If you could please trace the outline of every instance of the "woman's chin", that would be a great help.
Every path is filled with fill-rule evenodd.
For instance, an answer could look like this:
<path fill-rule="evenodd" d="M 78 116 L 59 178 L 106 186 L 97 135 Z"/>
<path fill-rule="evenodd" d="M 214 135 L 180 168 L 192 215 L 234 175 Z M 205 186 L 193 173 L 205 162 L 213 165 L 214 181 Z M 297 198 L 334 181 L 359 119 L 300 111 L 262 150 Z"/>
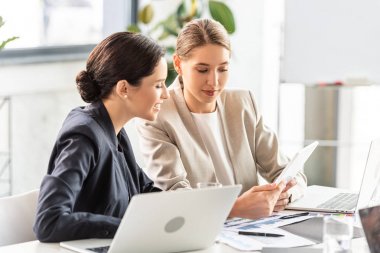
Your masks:
<path fill-rule="evenodd" d="M 142 117 L 139 117 L 145 120 L 152 121 L 156 120 L 156 119 L 158 115 L 158 113 L 153 113 L 149 115 L 140 116 Z"/>

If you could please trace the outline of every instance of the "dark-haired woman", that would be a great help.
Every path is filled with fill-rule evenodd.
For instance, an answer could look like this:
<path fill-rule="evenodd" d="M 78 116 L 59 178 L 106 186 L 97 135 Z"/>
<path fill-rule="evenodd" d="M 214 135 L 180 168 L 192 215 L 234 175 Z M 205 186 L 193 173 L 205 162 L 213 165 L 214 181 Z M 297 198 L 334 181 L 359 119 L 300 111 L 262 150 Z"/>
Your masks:
<path fill-rule="evenodd" d="M 90 238 L 113 238 L 132 196 L 139 193 L 159 191 L 136 163 L 130 142 L 123 127 L 131 118 L 138 117 L 149 120 L 154 120 L 164 99 L 168 98 L 168 93 L 164 84 L 166 78 L 167 66 L 162 48 L 143 35 L 125 32 L 119 32 L 108 37 L 95 47 L 88 58 L 86 70 L 79 73 L 76 79 L 77 87 L 82 99 L 90 105 L 73 109 L 64 122 L 52 151 L 47 173 L 41 184 L 34 230 L 39 241 L 50 242 Z"/>

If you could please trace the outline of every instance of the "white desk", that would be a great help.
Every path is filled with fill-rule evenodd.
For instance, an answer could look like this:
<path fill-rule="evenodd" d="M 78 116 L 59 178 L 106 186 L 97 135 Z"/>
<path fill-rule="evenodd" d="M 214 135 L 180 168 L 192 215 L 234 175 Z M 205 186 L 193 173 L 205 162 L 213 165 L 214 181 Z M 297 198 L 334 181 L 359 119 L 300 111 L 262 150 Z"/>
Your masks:
<path fill-rule="evenodd" d="M 38 241 L 30 241 L 32 242 L 21 243 L 3 247 L 0 247 L 0 252 L 3 253 L 59 253 L 72 253 L 74 252 L 63 248 L 59 246 L 59 243 L 42 243 Z M 234 253 L 241 252 L 223 244 L 216 243 L 211 247 L 207 249 L 198 251 L 190 251 L 193 253 Z"/>
<path fill-rule="evenodd" d="M 60 247 L 58 243 L 41 243 L 38 241 L 32 241 L 30 242 L 16 244 L 8 246 L 0 247 L 0 252 L 3 253 L 62 253 L 72 253 L 74 252 Z M 198 251 L 192 251 L 192 253 L 242 253 L 242 251 L 239 251 L 232 248 L 223 244 L 216 243 L 211 247 L 207 249 Z M 365 238 L 357 238 L 352 241 L 352 252 L 365 253 L 369 251 Z M 321 245 L 317 245 L 316 247 L 321 247 Z"/>

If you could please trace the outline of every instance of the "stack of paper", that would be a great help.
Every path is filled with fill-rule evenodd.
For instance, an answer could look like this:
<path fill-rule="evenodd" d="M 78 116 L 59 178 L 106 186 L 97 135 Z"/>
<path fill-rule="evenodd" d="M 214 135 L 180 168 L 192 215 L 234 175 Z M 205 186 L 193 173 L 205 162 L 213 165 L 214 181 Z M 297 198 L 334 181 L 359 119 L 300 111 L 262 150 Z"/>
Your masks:
<path fill-rule="evenodd" d="M 313 218 L 315 216 L 309 215 L 301 216 L 288 219 L 280 218 L 287 215 L 273 215 L 273 216 L 266 218 L 255 220 L 236 218 L 226 221 L 223 231 L 218 235 L 217 241 L 223 243 L 240 250 L 246 251 L 261 250 L 265 247 L 276 247 L 281 248 L 307 246 L 315 244 L 315 242 L 288 232 L 278 227 Z M 238 234 L 239 231 L 244 231 L 277 234 L 284 236 L 278 237 L 262 236 L 242 235 Z"/>

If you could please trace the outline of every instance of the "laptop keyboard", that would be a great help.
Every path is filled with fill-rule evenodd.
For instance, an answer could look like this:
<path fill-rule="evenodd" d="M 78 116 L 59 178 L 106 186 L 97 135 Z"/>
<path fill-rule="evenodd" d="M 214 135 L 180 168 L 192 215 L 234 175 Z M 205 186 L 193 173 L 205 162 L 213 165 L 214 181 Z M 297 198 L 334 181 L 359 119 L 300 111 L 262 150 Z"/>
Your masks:
<path fill-rule="evenodd" d="M 358 198 L 358 194 L 350 193 L 340 193 L 323 203 L 317 206 L 319 208 L 327 209 L 342 210 L 352 210 L 356 206 Z"/>
<path fill-rule="evenodd" d="M 107 253 L 109 249 L 109 246 L 104 246 L 102 247 L 88 248 L 86 249 L 97 253 Z"/>

